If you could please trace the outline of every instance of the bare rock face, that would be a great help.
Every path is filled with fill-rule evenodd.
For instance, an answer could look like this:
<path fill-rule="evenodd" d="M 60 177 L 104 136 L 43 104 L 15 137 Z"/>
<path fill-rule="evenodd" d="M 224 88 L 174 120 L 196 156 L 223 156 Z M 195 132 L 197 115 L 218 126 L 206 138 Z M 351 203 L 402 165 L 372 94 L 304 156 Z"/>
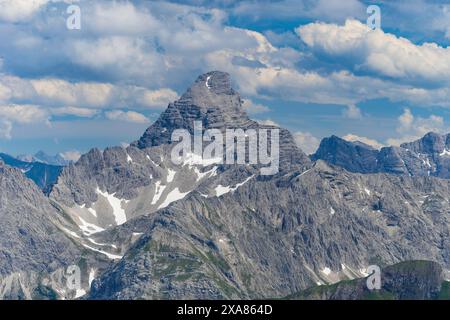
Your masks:
<path fill-rule="evenodd" d="M 315 300 L 378 300 L 382 299 L 387 300 L 433 300 L 442 299 L 449 300 L 450 296 L 447 288 L 450 283 L 444 279 L 442 269 L 440 265 L 431 261 L 407 261 L 382 268 L 380 276 L 381 282 L 381 289 L 369 290 L 367 286 L 367 278 L 362 278 L 349 281 L 343 281 L 332 285 L 324 286 L 316 286 L 287 297 L 288 299 Z"/>
<path fill-rule="evenodd" d="M 62 166 L 49 164 L 38 161 L 34 161 L 32 158 L 31 161 L 23 161 L 3 153 L 0 153 L 0 159 L 4 161 L 8 165 L 19 169 L 30 179 L 46 194 L 50 193 L 51 189 L 56 182 L 57 179 L 63 168 Z"/>
<path fill-rule="evenodd" d="M 109 269 L 93 284 L 90 299 L 143 299 L 181 298 L 198 299 L 259 298 L 282 297 L 317 284 L 323 285 L 343 280 L 363 277 L 366 266 L 376 263 L 392 264 L 402 261 L 420 259 L 436 261 L 447 269 L 450 264 L 448 203 L 441 203 L 438 209 L 429 197 L 448 197 L 449 181 L 428 177 L 416 178 L 382 174 L 366 175 L 349 173 L 320 161 L 308 172 L 295 171 L 269 180 L 255 177 L 234 191 L 220 196 L 204 196 L 195 192 L 183 200 L 142 220 L 148 227 L 144 234 L 128 251 L 120 262 Z M 129 227 L 135 229 L 140 218 Z M 422 290 L 432 292 L 431 286 Z M 393 281 L 394 286 L 403 286 Z"/>
<path fill-rule="evenodd" d="M 349 142 L 335 136 L 323 139 L 318 149 L 311 159 L 316 160 L 320 159 L 332 164 L 340 166 L 351 172 L 368 173 L 376 173 L 380 172 L 395 174 L 417 176 L 433 176 L 447 179 L 450 178 L 450 139 L 449 135 L 441 135 L 430 132 L 420 139 L 416 141 L 402 144 L 400 147 L 384 147 L 379 150 L 375 150 L 371 147 L 357 142 Z"/>
<path fill-rule="evenodd" d="M 33 290 L 41 285 L 40 281 L 47 275 L 51 274 L 59 268 L 64 268 L 80 259 L 82 252 L 56 226 L 54 222 L 58 219 L 58 214 L 47 199 L 33 182 L 25 177 L 20 170 L 8 166 L 0 161 L 0 293 L 0 297 L 12 299 L 29 299 L 33 297 Z"/>
<path fill-rule="evenodd" d="M 41 270 L 42 264 L 64 266 L 82 249 L 90 279 L 84 287 L 89 299 L 209 299 L 284 297 L 319 284 L 323 286 L 344 280 L 364 277 L 366 267 L 372 264 L 391 265 L 402 261 L 419 260 L 435 261 L 447 272 L 450 268 L 449 196 L 450 180 L 436 178 L 445 174 L 442 166 L 447 150 L 439 141 L 428 147 L 428 140 L 411 147 L 386 148 L 379 151 L 359 143 L 349 143 L 334 137 L 324 142 L 312 162 L 295 144 L 290 132 L 280 128 L 280 172 L 272 176 L 263 176 L 256 165 L 226 165 L 218 163 L 199 164 L 188 157 L 179 165 L 171 161 L 171 135 L 174 130 L 183 128 L 193 133 L 193 121 L 201 121 L 204 129 L 213 128 L 271 129 L 277 127 L 261 125 L 249 119 L 242 108 L 240 95 L 232 88 L 229 74 L 215 71 L 200 76 L 179 100 L 172 103 L 140 139 L 127 148 L 114 147 L 103 150 L 94 149 L 81 157 L 79 161 L 64 168 L 48 199 L 18 171 L 2 165 L 0 203 L 0 218 L 5 221 L 2 231 L 0 272 L 6 276 L 0 283 L 0 294 L 5 287 L 5 296 L 32 297 L 35 274 L 27 275 L 26 287 L 19 275 L 21 269 Z M 390 284 L 397 292 L 407 285 L 412 273 L 405 272 L 402 281 Z M 432 297 L 435 293 L 435 287 L 424 281 L 420 287 Z M 358 297 L 359 291 L 346 288 L 347 297 Z M 20 252 L 12 245 L 20 242 Z M 48 273 L 59 272 L 49 267 Z M 430 149 L 434 154 L 422 152 Z"/>

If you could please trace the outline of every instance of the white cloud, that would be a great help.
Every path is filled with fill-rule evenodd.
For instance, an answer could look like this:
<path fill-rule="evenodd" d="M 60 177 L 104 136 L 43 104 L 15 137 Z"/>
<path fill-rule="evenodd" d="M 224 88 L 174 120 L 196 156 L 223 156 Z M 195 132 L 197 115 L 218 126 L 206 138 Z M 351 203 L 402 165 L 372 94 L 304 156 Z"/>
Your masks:
<path fill-rule="evenodd" d="M 362 114 L 360 109 L 355 105 L 353 104 L 351 104 L 347 106 L 347 107 L 343 112 L 344 117 L 351 119 L 358 119 L 362 118 Z"/>
<path fill-rule="evenodd" d="M 398 118 L 398 126 L 396 130 L 400 136 L 398 137 L 388 139 L 387 142 L 390 145 L 398 146 L 402 143 L 416 140 L 424 136 L 427 132 L 445 133 L 446 128 L 443 117 L 435 115 L 431 115 L 427 118 L 418 117 L 414 116 L 409 108 L 405 108 L 402 114 Z"/>
<path fill-rule="evenodd" d="M 342 139 L 352 142 L 358 141 L 366 144 L 376 149 L 380 149 L 385 146 L 384 145 L 373 139 L 353 134 L 348 134 L 342 137 Z"/>
<path fill-rule="evenodd" d="M 347 20 L 343 26 L 318 22 L 298 27 L 296 31 L 305 43 L 312 49 L 328 55 L 336 59 L 341 58 L 352 62 L 354 70 L 368 70 L 383 76 L 416 81 L 450 81 L 450 48 L 445 48 L 433 43 L 425 43 L 421 45 L 416 45 L 406 38 L 398 37 L 392 34 L 386 33 L 379 29 L 372 31 L 367 25 L 355 20 Z"/>
<path fill-rule="evenodd" d="M 256 103 L 249 99 L 244 99 L 243 102 L 242 106 L 245 110 L 247 112 L 250 114 L 255 114 L 269 112 L 270 110 L 270 108 L 264 105 Z"/>
<path fill-rule="evenodd" d="M 84 117 L 88 118 L 92 117 L 98 113 L 98 111 L 94 109 L 84 108 L 75 107 L 67 106 L 69 107 L 53 108 L 51 109 L 51 113 L 54 115 L 71 115 L 79 117 Z"/>
<path fill-rule="evenodd" d="M 281 127 L 279 125 L 279 124 L 274 121 L 270 119 L 265 119 L 267 120 L 257 120 L 258 123 L 262 125 L 273 126 Z"/>
<path fill-rule="evenodd" d="M 6 139 L 8 140 L 12 138 L 11 134 L 12 130 L 12 125 L 11 121 L 3 119 L 1 120 L 0 121 L 0 138 Z"/>
<path fill-rule="evenodd" d="M 7 105 L 0 105 L 0 137 L 6 139 L 11 139 L 12 135 L 13 123 L 28 124 L 42 122 L 48 125 L 50 124 L 49 119 L 49 115 L 47 111 L 43 109 L 38 106 L 32 105 L 21 105 L 11 104 Z"/>
<path fill-rule="evenodd" d="M 111 120 L 115 120 L 131 122 L 140 123 L 146 123 L 150 121 L 147 117 L 142 114 L 132 111 L 112 110 L 114 111 L 109 111 L 105 113 L 106 118 L 110 119 Z"/>
<path fill-rule="evenodd" d="M 65 80 L 52 78 L 48 79 L 36 79 L 30 80 L 8 75 L 0 75 L 0 100 L 21 101 L 26 101 L 52 108 L 58 108 L 63 106 L 68 110 L 77 111 L 72 108 L 104 108 L 133 106 L 135 108 L 164 108 L 170 102 L 176 100 L 178 96 L 176 92 L 168 88 L 163 88 L 152 90 L 142 87 L 130 85 L 114 85 L 109 83 L 93 82 L 69 82 Z"/>
<path fill-rule="evenodd" d="M 298 147 L 299 147 L 307 154 L 313 154 L 317 149 L 320 143 L 320 140 L 308 132 L 297 132 L 293 135 L 296 143 Z"/>
<path fill-rule="evenodd" d="M 158 90 L 141 90 L 138 100 L 142 106 L 150 108 L 165 108 L 169 102 L 172 102 L 178 99 L 178 94 L 174 91 L 167 88 L 163 88 Z"/>
<path fill-rule="evenodd" d="M 108 2 L 101 3 L 96 3 L 88 14 L 94 18 L 86 19 L 85 25 L 88 30 L 98 34 L 127 35 L 137 35 L 161 28 L 161 26 L 157 19 L 153 17 L 149 11 L 145 8 L 138 10 L 132 3 L 122 2 Z"/>
<path fill-rule="evenodd" d="M 61 157 L 66 160 L 68 161 L 72 161 L 74 162 L 78 161 L 81 156 L 81 154 L 79 151 L 75 150 L 70 150 L 72 151 L 68 151 L 60 153 Z"/>
<path fill-rule="evenodd" d="M 51 0 L 0 0 L 0 19 L 10 22 L 18 22 L 23 21 L 28 19 L 37 11 Z"/>
<path fill-rule="evenodd" d="M 44 110 L 38 106 L 32 105 L 17 105 L 11 104 L 13 105 L 0 105 L 0 116 L 4 119 L 23 124 L 26 124 L 36 122 L 47 122 L 49 118 L 49 114 Z"/>

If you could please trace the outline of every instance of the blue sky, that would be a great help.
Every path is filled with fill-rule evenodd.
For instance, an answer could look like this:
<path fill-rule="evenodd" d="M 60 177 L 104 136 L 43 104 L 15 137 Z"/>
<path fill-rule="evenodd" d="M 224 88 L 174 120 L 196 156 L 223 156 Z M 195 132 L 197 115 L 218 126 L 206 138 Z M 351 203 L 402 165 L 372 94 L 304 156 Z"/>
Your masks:
<path fill-rule="evenodd" d="M 136 140 L 167 106 L 181 94 L 199 74 L 213 70 L 227 71 L 232 75 L 234 84 L 245 100 L 245 107 L 254 119 L 274 122 L 291 130 L 300 146 L 307 152 L 313 152 L 322 138 L 334 134 L 349 140 L 360 140 L 378 147 L 398 144 L 418 138 L 430 130 L 447 134 L 450 105 L 450 5 L 442 1 L 409 0 L 389 1 L 335 0 L 224 1 L 112 1 L 6 0 L 0 2 L 0 151 L 16 155 L 43 150 L 49 154 L 61 153 L 71 158 L 92 148 L 124 144 Z M 72 3 L 81 8 L 81 30 L 70 30 L 66 28 L 67 8 Z M 366 24 L 367 6 L 375 4 L 381 8 L 381 30 L 370 30 Z"/>

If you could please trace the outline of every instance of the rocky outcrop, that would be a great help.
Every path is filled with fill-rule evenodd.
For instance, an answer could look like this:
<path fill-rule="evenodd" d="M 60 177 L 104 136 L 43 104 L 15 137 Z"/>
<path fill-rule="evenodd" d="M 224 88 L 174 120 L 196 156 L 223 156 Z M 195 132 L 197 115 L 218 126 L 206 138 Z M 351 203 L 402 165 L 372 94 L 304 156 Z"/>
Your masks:
<path fill-rule="evenodd" d="M 450 282 L 446 281 L 443 276 L 443 271 L 439 264 L 429 261 L 407 261 L 383 268 L 382 267 L 380 276 L 381 282 L 381 288 L 369 290 L 367 286 L 367 278 L 343 281 L 332 285 L 322 286 L 316 286 L 295 294 L 288 296 L 287 299 L 314 300 L 435 300 L 442 299 L 449 300 L 450 296 L 449 292 Z"/>

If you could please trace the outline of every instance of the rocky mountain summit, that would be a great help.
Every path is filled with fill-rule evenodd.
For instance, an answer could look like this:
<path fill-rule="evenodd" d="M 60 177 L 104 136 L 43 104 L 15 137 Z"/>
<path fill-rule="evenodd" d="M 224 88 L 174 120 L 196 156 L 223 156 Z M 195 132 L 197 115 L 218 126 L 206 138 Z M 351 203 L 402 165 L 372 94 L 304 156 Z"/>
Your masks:
<path fill-rule="evenodd" d="M 430 132 L 420 139 L 416 141 L 402 144 L 400 147 L 389 146 L 376 150 L 369 146 L 356 142 L 347 141 L 335 136 L 323 139 L 316 153 L 311 156 L 312 161 L 320 159 L 332 164 L 340 166 L 351 172 L 370 173 L 378 173 L 383 172 L 393 174 L 398 174 L 416 176 L 433 176 L 447 179 L 450 178 L 450 135 L 441 135 Z"/>
<path fill-rule="evenodd" d="M 201 75 L 179 100 L 172 103 L 142 137 L 128 147 L 111 147 L 104 150 L 94 149 L 63 169 L 47 198 L 17 169 L 10 174 L 20 175 L 16 185 L 8 183 L 0 195 L 5 200 L 0 215 L 10 226 L 21 225 L 20 213 L 13 208 L 22 208 L 21 212 L 35 213 L 60 240 L 61 245 L 73 251 L 73 262 L 61 255 L 60 266 L 74 263 L 83 267 L 83 288 L 74 296 L 89 299 L 180 299 L 278 298 L 288 296 L 318 285 L 323 286 L 367 276 L 367 267 L 372 264 L 389 265 L 412 260 L 429 260 L 441 266 L 443 279 L 449 279 L 450 260 L 449 199 L 450 181 L 431 174 L 414 174 L 399 170 L 398 159 L 405 161 L 405 168 L 419 171 L 405 155 L 411 153 L 433 165 L 431 155 L 422 144 L 378 151 L 359 143 L 349 143 L 336 137 L 322 141 L 321 147 L 311 160 L 296 146 L 291 134 L 285 129 L 260 124 L 250 119 L 242 108 L 242 99 L 232 87 L 230 76 L 223 72 L 215 71 Z M 251 129 L 278 129 L 280 134 L 280 171 L 273 175 L 262 175 L 258 164 L 225 164 L 210 159 L 198 161 L 198 154 L 186 153 L 179 164 L 170 157 L 174 146 L 170 138 L 175 129 L 185 129 L 193 135 L 195 121 L 201 122 L 203 129 L 218 129 L 221 133 L 230 128 Z M 75 298 L 62 290 L 61 282 L 52 282 L 47 286 L 55 291 L 55 298 Z M 42 256 L 51 260 L 56 249 L 48 244 Z M 9 229 L 0 234 L 0 251 L 9 233 Z M 25 190 L 19 189 L 23 179 L 32 187 Z M 23 267 L 5 269 L 5 275 Z M 36 282 L 30 283 L 25 288 L 36 288 Z M 441 154 L 445 149 L 433 148 Z M 32 193 L 32 199 L 22 197 Z M 6 171 L 15 170 L 4 165 Z M 36 264 L 31 270 L 40 270 Z"/>
<path fill-rule="evenodd" d="M 332 285 L 321 286 L 317 286 L 289 296 L 288 299 L 315 300 L 446 300 L 450 299 L 450 282 L 444 280 L 443 275 L 442 268 L 436 263 L 428 261 L 408 261 L 389 266 L 382 269 L 381 277 L 381 289 L 369 290 L 366 284 L 367 280 L 366 278 L 343 281 Z"/>

